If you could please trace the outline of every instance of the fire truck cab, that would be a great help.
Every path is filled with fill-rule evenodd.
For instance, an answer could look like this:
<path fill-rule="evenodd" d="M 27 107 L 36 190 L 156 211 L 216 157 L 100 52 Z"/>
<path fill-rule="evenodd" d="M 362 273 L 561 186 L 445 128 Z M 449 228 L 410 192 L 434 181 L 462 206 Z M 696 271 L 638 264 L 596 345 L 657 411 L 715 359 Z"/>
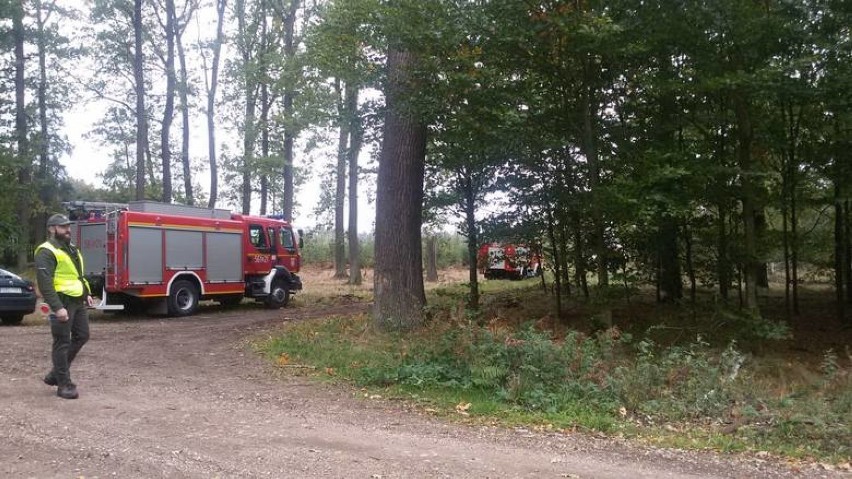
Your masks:
<path fill-rule="evenodd" d="M 192 315 L 202 299 L 213 299 L 225 305 L 239 304 L 245 296 L 260 301 L 273 308 L 286 307 L 291 295 L 303 288 L 298 274 L 301 264 L 299 232 L 293 229 L 289 222 L 267 217 L 233 214 L 227 211 L 145 201 L 130 202 L 125 208 L 106 208 L 101 212 L 79 215 L 71 231 L 85 258 L 85 274 L 96 294 L 103 290 L 102 308 L 112 309 L 116 306 L 137 310 L 145 308 L 175 316 Z"/>

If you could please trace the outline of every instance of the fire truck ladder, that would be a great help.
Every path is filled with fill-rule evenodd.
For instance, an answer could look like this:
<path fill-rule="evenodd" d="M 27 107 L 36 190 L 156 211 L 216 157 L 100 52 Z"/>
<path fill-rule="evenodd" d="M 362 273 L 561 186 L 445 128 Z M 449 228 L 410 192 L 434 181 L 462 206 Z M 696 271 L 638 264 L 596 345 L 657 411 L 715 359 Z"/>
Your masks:
<path fill-rule="evenodd" d="M 101 302 L 96 306 L 97 309 L 106 310 L 123 310 L 125 306 L 107 304 L 107 285 L 117 288 L 120 275 L 118 268 L 120 263 L 117 259 L 118 252 L 117 231 L 120 211 L 114 210 L 106 213 L 105 218 L 106 223 L 105 226 L 106 239 L 105 243 L 106 251 L 106 260 L 104 276 L 104 287 L 101 298 Z"/>

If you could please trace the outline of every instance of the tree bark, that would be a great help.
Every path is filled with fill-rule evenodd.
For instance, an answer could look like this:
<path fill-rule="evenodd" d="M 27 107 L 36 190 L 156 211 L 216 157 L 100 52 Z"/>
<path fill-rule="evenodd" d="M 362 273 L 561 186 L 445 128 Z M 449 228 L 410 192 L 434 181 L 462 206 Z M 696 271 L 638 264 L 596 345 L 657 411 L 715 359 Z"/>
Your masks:
<path fill-rule="evenodd" d="M 255 166 L 255 148 L 257 133 L 256 124 L 257 90 L 258 84 L 257 77 L 253 64 L 257 59 L 255 55 L 255 47 L 257 28 L 257 24 L 253 23 L 249 24 L 246 18 L 247 13 L 245 0 L 237 0 L 236 10 L 238 29 L 238 49 L 242 60 L 243 90 L 245 98 L 243 133 L 243 155 L 241 169 L 242 174 L 241 197 L 241 210 L 243 214 L 251 213 L 252 185 L 252 179 Z"/>
<path fill-rule="evenodd" d="M 175 57 L 175 29 L 174 20 L 176 16 L 174 0 L 165 0 L 166 16 L 165 30 L 166 44 L 166 60 L 165 64 L 166 82 L 165 102 L 161 133 L 161 153 L 163 178 L 162 182 L 162 202 L 171 204 L 172 198 L 171 150 L 170 145 L 170 135 L 172 122 L 174 118 L 174 101 L 176 86 Z"/>
<path fill-rule="evenodd" d="M 267 57 L 271 49 L 270 46 L 271 41 L 268 36 L 268 27 L 265 4 L 262 8 L 264 12 L 261 18 L 261 48 L 259 70 L 261 117 L 260 116 L 261 152 L 260 191 L 260 215 L 266 215 L 269 192 L 269 181 L 266 173 L 265 168 L 269 161 L 270 144 L 269 143 L 269 115 L 271 104 L 269 97 L 269 86 L 268 63 Z"/>
<path fill-rule="evenodd" d="M 720 201 L 717 206 L 718 210 L 717 222 L 717 275 L 719 283 L 719 294 L 723 301 L 727 302 L 729 298 L 729 292 L 731 281 L 731 266 L 728 251 L 728 237 L 726 217 L 728 213 L 724 203 Z"/>
<path fill-rule="evenodd" d="M 207 86 L 207 107 L 206 111 L 208 132 L 208 157 L 211 176 L 210 179 L 210 197 L 208 201 L 208 208 L 215 208 L 218 197 L 218 170 L 216 146 L 215 124 L 215 103 L 218 84 L 219 63 L 221 54 L 221 49 L 224 35 L 223 30 L 226 2 L 226 0 L 217 0 L 217 31 L 216 38 L 213 45 L 213 56 L 211 70 L 210 82 Z"/>
<path fill-rule="evenodd" d="M 475 311 L 479 309 L 480 295 L 478 280 L 477 255 L 478 255 L 479 237 L 476 222 L 476 192 L 473 184 L 472 173 L 469 169 L 465 168 L 462 177 L 459 182 L 463 189 L 466 237 L 467 235 L 469 282 L 469 287 L 468 308 Z"/>
<path fill-rule="evenodd" d="M 268 83 L 264 80 L 261 86 L 261 117 L 260 121 L 261 129 L 261 155 L 264 165 L 268 164 L 270 149 L 269 126 L 269 113 L 271 105 L 269 101 Z M 268 177 L 265 171 L 260 174 L 260 215 L 266 215 L 267 211 L 269 191 L 269 184 Z"/>
<path fill-rule="evenodd" d="M 426 282 L 438 282 L 437 261 L 437 237 L 433 234 L 429 234 L 426 239 Z"/>
<path fill-rule="evenodd" d="M 845 318 L 846 308 L 844 294 L 845 284 L 846 286 L 845 275 L 846 269 L 845 265 L 847 261 L 846 257 L 845 238 L 844 212 L 842 194 L 842 189 L 840 184 L 841 174 L 841 167 L 835 163 L 836 172 L 834 182 L 834 211 L 835 215 L 834 234 L 835 246 L 834 244 L 835 280 L 835 289 L 837 317 L 839 321 L 843 322 Z"/>
<path fill-rule="evenodd" d="M 374 280 L 374 323 L 379 329 L 396 330 L 412 330 L 422 325 L 424 318 L 425 294 L 423 284 L 421 235 L 423 192 L 427 130 L 427 126 L 404 107 L 405 100 L 416 88 L 412 74 L 415 58 L 411 52 L 391 47 L 388 53 L 388 80 L 386 96 L 385 130 L 379 161 L 377 184 L 375 250 L 382 252 L 376 256 Z"/>
<path fill-rule="evenodd" d="M 693 257 L 693 243 L 692 234 L 688 226 L 685 226 L 684 235 L 686 250 L 686 257 L 687 273 L 690 283 L 690 300 L 693 305 L 696 303 L 697 287 L 697 282 Z"/>
<path fill-rule="evenodd" d="M 136 134 L 136 171 L 135 200 L 141 200 L 145 199 L 146 154 L 148 153 L 148 128 L 145 104 L 145 91 L 143 63 L 142 12 L 143 0 L 134 0 L 133 26 L 134 30 L 134 78 L 135 84 L 137 129 Z"/>
<path fill-rule="evenodd" d="M 190 132 L 188 92 L 188 76 L 186 64 L 186 60 L 182 37 L 185 31 L 186 23 L 180 26 L 176 15 L 174 21 L 176 35 L 175 38 L 181 72 L 179 91 L 181 103 L 182 128 L 181 161 L 183 173 L 185 201 L 190 206 L 194 205 L 195 201 L 192 182 L 192 174 L 189 155 L 190 139 Z M 189 17 L 185 17 L 183 22 L 188 22 Z"/>
<path fill-rule="evenodd" d="M 583 108 L 581 112 L 582 118 L 582 130 L 583 134 L 582 149 L 589 166 L 589 185 L 592 197 L 592 215 L 594 242 L 594 251 L 596 255 L 598 285 L 604 287 L 609 285 L 607 263 L 608 254 L 605 237 L 605 228 L 602 210 L 595 196 L 600 194 L 601 171 L 597 143 L 597 136 L 598 106 L 593 87 L 586 86 L 581 104 Z M 585 69 L 589 70 L 593 67 L 587 65 Z"/>
<path fill-rule="evenodd" d="M 359 238 L 358 233 L 358 180 L 359 174 L 358 157 L 360 153 L 363 140 L 363 135 L 360 116 L 358 110 L 359 89 L 353 85 L 347 84 L 347 88 L 352 90 L 346 95 L 349 102 L 350 124 L 349 132 L 350 140 L 350 146 L 348 154 L 349 178 L 349 220 L 348 224 L 349 236 L 349 283 L 353 285 L 360 285 L 362 281 Z"/>
<path fill-rule="evenodd" d="M 37 0 L 36 4 L 37 40 L 39 71 L 38 92 L 38 111 L 40 132 L 38 141 L 39 167 L 37 171 L 39 197 L 43 207 L 48 207 L 56 201 L 56 190 L 51 181 L 55 174 L 55 163 L 51 157 L 50 150 L 50 136 L 47 112 L 47 97 L 48 83 L 46 63 L 47 51 L 45 32 L 45 25 L 53 11 L 55 4 L 51 3 L 46 13 L 41 0 Z M 37 215 L 34 225 L 35 237 L 37 242 L 46 236 L 46 227 L 47 213 Z"/>
<path fill-rule="evenodd" d="M 757 241 L 758 233 L 756 219 L 759 211 L 757 205 L 757 189 L 753 177 L 756 167 L 753 163 L 752 152 L 753 130 L 748 96 L 743 91 L 736 91 L 732 97 L 737 125 L 737 149 L 738 161 L 741 177 L 741 197 L 744 233 L 744 240 L 745 258 L 743 264 L 743 274 L 745 286 L 744 308 L 754 314 L 759 314 L 757 295 L 759 268 Z"/>
<path fill-rule="evenodd" d="M 583 296 L 587 301 L 590 297 L 588 283 L 586 277 L 586 270 L 585 253 L 582 227 L 579 214 L 573 211 L 572 216 L 574 243 L 575 280 L 578 288 L 583 292 Z"/>
<path fill-rule="evenodd" d="M 294 143 L 295 135 L 291 128 L 285 128 L 283 150 L 284 164 L 282 172 L 283 178 L 283 214 L 286 220 L 293 221 L 293 214 L 295 193 L 294 174 Z M 296 15 L 300 4 L 300 0 L 290 0 L 289 11 L 283 21 L 285 28 L 284 47 L 285 61 L 294 61 L 296 50 L 294 40 Z M 287 118 L 291 118 L 293 114 L 293 99 L 295 94 L 292 89 L 288 87 L 283 94 L 283 115 Z"/>
<path fill-rule="evenodd" d="M 17 226 L 18 239 L 17 266 L 22 269 L 26 266 L 30 248 L 29 228 L 31 211 L 31 183 L 32 161 L 29 149 L 25 92 L 26 88 L 25 79 L 25 54 L 24 50 L 25 34 L 23 22 L 24 15 L 23 2 L 17 1 L 12 3 L 12 14 L 15 68 L 15 134 L 17 146 L 18 175 L 16 216 L 18 221 Z"/>
<path fill-rule="evenodd" d="M 675 302 L 683 298 L 683 292 L 682 275 L 679 258 L 678 235 L 678 226 L 675 219 L 668 215 L 662 215 L 658 221 L 658 253 L 660 269 L 659 275 L 660 301 L 665 302 Z"/>
<path fill-rule="evenodd" d="M 344 215 L 346 188 L 347 162 L 348 154 L 349 126 L 347 109 L 348 103 L 345 97 L 345 93 L 340 80 L 337 80 L 336 85 L 339 128 L 337 155 L 337 163 L 335 171 L 334 222 L 334 253 L 335 273 L 334 278 L 342 279 L 347 277 L 346 268 L 346 263 Z"/>
<path fill-rule="evenodd" d="M 562 263 L 560 256 L 556 238 L 553 212 L 550 208 L 546 208 L 547 233 L 549 241 L 551 245 L 551 254 L 553 259 L 554 269 L 555 298 L 556 300 L 556 316 L 560 323 L 563 319 L 562 296 L 562 282 L 563 272 L 561 271 Z"/>

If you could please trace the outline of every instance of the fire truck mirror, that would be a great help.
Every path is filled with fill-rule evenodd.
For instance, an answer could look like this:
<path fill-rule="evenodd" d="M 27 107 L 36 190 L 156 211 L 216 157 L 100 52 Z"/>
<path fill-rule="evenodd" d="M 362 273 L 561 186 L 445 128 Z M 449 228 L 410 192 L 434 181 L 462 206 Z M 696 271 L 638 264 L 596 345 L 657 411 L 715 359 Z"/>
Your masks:
<path fill-rule="evenodd" d="M 301 229 L 299 229 L 297 230 L 299 239 L 298 240 L 299 249 L 304 248 L 304 239 L 303 241 L 304 231 Z"/>

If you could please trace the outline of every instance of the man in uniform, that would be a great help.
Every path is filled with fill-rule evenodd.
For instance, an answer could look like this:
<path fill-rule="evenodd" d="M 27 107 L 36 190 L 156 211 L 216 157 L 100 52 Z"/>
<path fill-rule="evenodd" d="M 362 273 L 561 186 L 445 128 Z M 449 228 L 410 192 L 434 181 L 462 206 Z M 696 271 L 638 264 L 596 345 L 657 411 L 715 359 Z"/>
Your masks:
<path fill-rule="evenodd" d="M 66 399 L 76 399 L 79 395 L 70 375 L 70 365 L 89 338 L 89 328 L 88 315 L 86 307 L 94 304 L 88 283 L 83 277 L 84 268 L 82 254 L 71 242 L 70 221 L 66 215 L 54 214 L 48 219 L 47 226 L 49 234 L 48 240 L 36 248 L 35 259 L 38 286 L 44 301 L 48 304 L 51 310 L 49 321 L 53 338 L 52 355 L 53 370 L 45 376 L 43 381 L 50 386 L 57 386 L 57 396 Z"/>

